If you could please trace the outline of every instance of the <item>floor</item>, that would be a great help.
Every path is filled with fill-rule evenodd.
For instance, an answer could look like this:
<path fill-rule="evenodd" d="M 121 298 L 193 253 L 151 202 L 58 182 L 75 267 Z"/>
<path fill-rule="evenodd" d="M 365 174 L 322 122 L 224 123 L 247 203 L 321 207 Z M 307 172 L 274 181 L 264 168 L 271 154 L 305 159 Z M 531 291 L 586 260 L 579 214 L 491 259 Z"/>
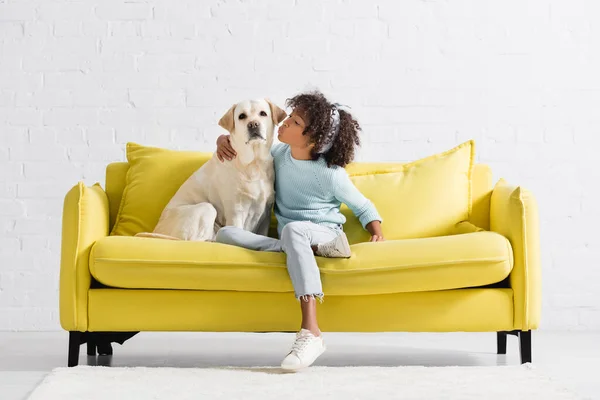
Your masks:
<path fill-rule="evenodd" d="M 518 339 L 514 336 L 508 336 L 507 355 L 496 355 L 496 336 L 492 333 L 324 333 L 328 349 L 317 361 L 316 365 L 331 366 L 390 366 L 407 365 L 430 366 L 487 366 L 519 364 Z M 85 344 L 80 351 L 80 365 L 177 367 L 248 366 L 277 366 L 287 351 L 293 339 L 292 334 L 270 333 L 255 334 L 225 333 L 141 332 L 121 345 L 113 343 L 114 356 L 87 357 Z M 52 368 L 67 366 L 67 332 L 0 332 L 0 399 L 5 400 L 23 400 Z M 600 399 L 600 374 L 597 369 L 600 362 L 600 333 L 568 333 L 537 331 L 532 334 L 533 352 L 533 363 L 540 372 L 556 378 L 562 385 L 586 399 Z"/>

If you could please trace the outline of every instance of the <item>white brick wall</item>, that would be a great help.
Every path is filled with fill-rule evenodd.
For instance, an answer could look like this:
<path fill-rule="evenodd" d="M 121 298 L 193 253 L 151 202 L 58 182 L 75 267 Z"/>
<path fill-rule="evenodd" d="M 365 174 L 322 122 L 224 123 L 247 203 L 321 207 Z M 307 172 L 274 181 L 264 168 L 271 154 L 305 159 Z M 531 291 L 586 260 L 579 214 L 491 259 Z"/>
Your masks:
<path fill-rule="evenodd" d="M 252 96 L 269 96 L 277 103 L 302 90 L 318 87 L 332 99 L 351 105 L 365 128 L 359 160 L 413 160 L 445 149 L 470 138 L 477 139 L 478 161 L 492 165 L 496 179 L 501 176 L 532 190 L 538 198 L 541 213 L 543 257 L 543 327 L 549 329 L 600 329 L 600 265 L 599 169 L 596 145 L 600 145 L 600 3 L 591 0 L 421 1 L 280 0 L 276 1 L 184 1 L 0 0 L 0 330 L 57 330 L 61 213 L 64 194 L 78 180 L 103 183 L 106 163 L 124 159 L 125 142 L 211 151 L 220 129 L 216 121 L 233 102 Z"/>

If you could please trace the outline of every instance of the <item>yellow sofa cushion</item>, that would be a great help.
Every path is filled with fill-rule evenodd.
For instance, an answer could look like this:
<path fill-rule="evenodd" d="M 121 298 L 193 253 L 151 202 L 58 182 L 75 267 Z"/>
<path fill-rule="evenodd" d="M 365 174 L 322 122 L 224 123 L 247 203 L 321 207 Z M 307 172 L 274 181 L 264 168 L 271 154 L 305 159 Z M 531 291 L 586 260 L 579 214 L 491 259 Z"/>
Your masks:
<path fill-rule="evenodd" d="M 133 143 L 128 143 L 126 148 L 129 167 L 126 177 L 126 182 L 116 220 L 110 235 L 132 236 L 139 232 L 149 232 L 153 231 L 164 208 L 182 184 L 201 166 L 212 157 L 212 153 L 185 151 L 178 151 L 145 146 Z"/>
<path fill-rule="evenodd" d="M 373 202 L 385 221 L 383 229 L 387 239 L 417 238 L 449 235 L 458 222 L 469 219 L 471 210 L 472 176 L 474 156 L 474 141 L 468 141 L 448 151 L 406 164 L 398 163 L 354 163 L 346 167 L 351 179 L 360 191 Z M 139 232 L 153 231 L 164 207 L 187 178 L 205 162 L 212 157 L 212 153 L 169 150 L 127 143 L 128 168 L 125 186 L 119 209 L 111 235 L 132 236 Z M 344 204 L 340 209 L 347 219 L 344 229 L 351 244 L 369 241 L 370 235 Z M 276 219 L 272 213 L 269 235 L 276 237 Z"/>
<path fill-rule="evenodd" d="M 504 237 L 495 233 L 486 231 L 458 235 L 418 239 L 396 240 L 374 243 L 362 243 L 351 246 L 352 256 L 348 259 L 337 259 L 317 257 L 325 293 L 329 295 L 362 295 L 440 290 L 478 286 L 499 282 L 508 276 L 512 268 L 512 254 L 510 245 Z M 112 236 L 97 241 L 90 256 L 90 272 L 99 282 L 112 287 L 139 289 L 175 289 L 274 292 L 294 292 L 287 270 L 284 253 L 251 251 L 243 248 L 212 242 L 181 242 L 147 238 Z"/>
<path fill-rule="evenodd" d="M 382 164 L 375 170 L 372 165 L 359 163 L 350 165 L 347 170 L 355 186 L 374 203 L 384 221 L 382 227 L 386 239 L 420 238 L 447 235 L 451 234 L 456 224 L 469 219 L 471 211 L 472 177 L 474 162 L 474 141 L 468 141 L 448 151 L 406 164 Z M 370 234 L 362 228 L 361 223 L 344 204 L 341 209 L 347 219 L 344 229 L 351 244 L 368 241 Z"/>

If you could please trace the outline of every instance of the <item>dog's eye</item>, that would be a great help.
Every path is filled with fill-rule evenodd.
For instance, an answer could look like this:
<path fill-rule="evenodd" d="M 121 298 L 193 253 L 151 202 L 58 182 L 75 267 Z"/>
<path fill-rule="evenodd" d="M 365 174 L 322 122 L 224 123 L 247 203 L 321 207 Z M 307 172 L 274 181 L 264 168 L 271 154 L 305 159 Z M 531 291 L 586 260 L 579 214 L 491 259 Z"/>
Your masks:
<path fill-rule="evenodd" d="M 241 120 L 245 119 L 246 118 L 246 114 L 242 113 L 241 113 L 238 118 Z"/>
<path fill-rule="evenodd" d="M 261 116 L 266 117 L 267 115 L 268 114 L 264 111 L 261 111 L 260 114 Z"/>

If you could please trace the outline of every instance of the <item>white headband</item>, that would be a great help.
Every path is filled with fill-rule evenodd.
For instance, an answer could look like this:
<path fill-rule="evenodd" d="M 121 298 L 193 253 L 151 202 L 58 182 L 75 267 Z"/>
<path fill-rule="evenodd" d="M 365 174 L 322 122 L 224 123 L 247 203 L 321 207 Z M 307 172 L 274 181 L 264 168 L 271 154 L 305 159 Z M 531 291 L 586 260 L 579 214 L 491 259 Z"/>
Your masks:
<path fill-rule="evenodd" d="M 341 109 L 347 112 L 346 108 L 347 110 L 351 107 L 343 105 L 339 103 L 333 103 L 333 109 L 331 117 L 331 124 L 332 128 L 328 135 L 328 139 L 323 146 L 316 154 L 326 154 L 331 148 L 339 132 L 340 121 L 340 117 L 338 109 Z"/>

